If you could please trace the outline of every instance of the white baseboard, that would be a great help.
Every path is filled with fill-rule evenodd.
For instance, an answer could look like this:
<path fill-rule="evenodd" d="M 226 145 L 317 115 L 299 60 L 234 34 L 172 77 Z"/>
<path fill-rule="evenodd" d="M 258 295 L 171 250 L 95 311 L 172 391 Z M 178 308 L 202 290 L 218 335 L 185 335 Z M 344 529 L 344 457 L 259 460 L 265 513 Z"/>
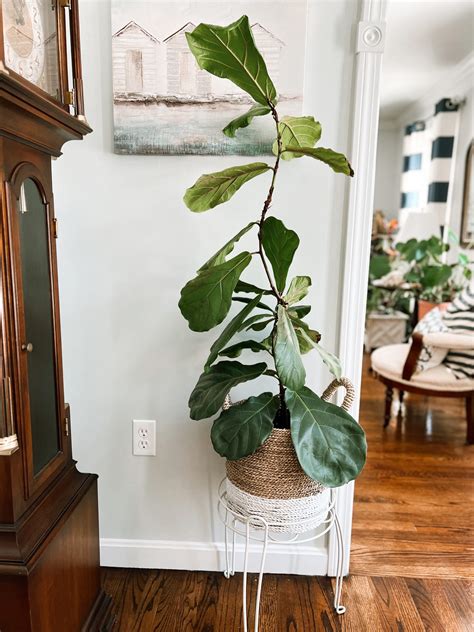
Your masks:
<path fill-rule="evenodd" d="M 224 571 L 224 542 L 197 542 L 181 541 L 114 539 L 102 538 L 101 543 L 101 565 L 112 567 L 164 569 L 183 570 Z M 265 572 L 306 575 L 327 575 L 328 555 L 326 549 L 311 545 L 271 544 L 268 549 L 265 567 Z M 251 543 L 249 550 L 249 572 L 258 572 L 260 563 L 261 547 L 258 543 Z M 242 571 L 243 564 L 244 544 L 239 541 L 236 545 L 236 572 Z"/>

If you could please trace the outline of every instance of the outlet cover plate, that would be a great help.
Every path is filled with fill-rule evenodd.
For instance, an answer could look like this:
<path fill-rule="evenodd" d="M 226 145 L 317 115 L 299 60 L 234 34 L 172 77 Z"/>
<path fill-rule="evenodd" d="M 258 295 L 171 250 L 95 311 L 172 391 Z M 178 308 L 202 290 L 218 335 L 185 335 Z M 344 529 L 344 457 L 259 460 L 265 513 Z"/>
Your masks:
<path fill-rule="evenodd" d="M 138 456 L 156 456 L 156 420 L 137 420 L 133 419 L 133 455 Z"/>

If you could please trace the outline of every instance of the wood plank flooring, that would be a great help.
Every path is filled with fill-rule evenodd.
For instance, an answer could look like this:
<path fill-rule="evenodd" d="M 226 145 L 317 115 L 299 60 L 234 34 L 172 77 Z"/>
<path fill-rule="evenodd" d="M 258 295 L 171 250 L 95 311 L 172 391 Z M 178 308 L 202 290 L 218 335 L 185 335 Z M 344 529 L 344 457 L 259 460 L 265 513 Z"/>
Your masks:
<path fill-rule="evenodd" d="M 474 630 L 473 533 L 473 502 L 474 446 L 466 446 L 464 414 L 462 401 L 406 396 L 405 418 L 394 416 L 389 428 L 382 430 L 383 387 L 368 374 L 366 359 L 363 380 L 361 419 L 368 436 L 369 454 L 367 465 L 356 486 L 351 566 L 351 576 L 345 580 L 343 599 L 348 611 L 342 617 L 332 613 L 333 579 L 319 577 L 266 575 L 262 595 L 260 632 L 470 632 Z M 104 569 L 105 588 L 112 597 L 117 615 L 116 632 L 242 632 L 241 601 L 241 573 L 228 580 L 218 573 L 124 569 Z M 256 594 L 256 576 L 251 576 L 249 608 L 253 610 Z"/>
<path fill-rule="evenodd" d="M 474 565 L 474 445 L 465 445 L 466 426 L 463 399 L 430 398 L 406 394 L 404 416 L 397 417 L 398 400 L 394 404 L 391 425 L 384 432 L 382 428 L 384 387 L 368 373 L 367 358 L 364 365 L 362 398 L 360 419 L 366 431 L 369 449 L 367 465 L 356 484 L 351 561 L 351 572 L 355 574 L 392 576 L 443 578 L 472 578 Z"/>

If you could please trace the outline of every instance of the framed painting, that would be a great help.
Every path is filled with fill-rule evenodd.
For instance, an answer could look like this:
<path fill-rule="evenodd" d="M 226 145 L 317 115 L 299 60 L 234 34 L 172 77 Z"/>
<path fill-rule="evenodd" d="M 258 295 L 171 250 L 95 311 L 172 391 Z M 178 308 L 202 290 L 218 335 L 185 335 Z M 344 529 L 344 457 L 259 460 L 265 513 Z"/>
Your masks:
<path fill-rule="evenodd" d="M 282 113 L 301 115 L 306 31 L 306 0 L 295 0 L 291 2 L 188 2 L 112 0 L 112 52 L 114 119 L 114 152 L 121 154 L 163 154 L 258 155 L 270 153 L 274 134 L 273 122 L 268 116 L 253 121 L 251 127 L 240 130 L 235 139 L 227 138 L 221 131 L 229 121 L 246 111 L 252 102 L 249 96 L 228 80 L 215 77 L 199 68 L 187 45 L 186 34 L 201 22 L 227 25 L 244 14 L 249 15 L 253 36 L 279 93 L 279 108 Z"/>

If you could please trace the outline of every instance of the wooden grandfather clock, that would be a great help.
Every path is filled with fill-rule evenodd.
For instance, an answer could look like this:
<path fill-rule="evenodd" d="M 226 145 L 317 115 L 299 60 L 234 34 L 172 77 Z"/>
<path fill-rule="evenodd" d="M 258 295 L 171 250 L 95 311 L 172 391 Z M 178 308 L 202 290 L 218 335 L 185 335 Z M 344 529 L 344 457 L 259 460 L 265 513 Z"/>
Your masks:
<path fill-rule="evenodd" d="M 0 209 L 0 325 L 1 347 L 0 378 L 0 632 L 69 632 L 108 630 L 112 621 L 109 598 L 102 591 L 100 575 L 97 494 L 97 475 L 79 473 L 71 455 L 71 429 L 69 407 L 64 401 L 56 253 L 57 223 L 54 214 L 51 168 L 51 158 L 60 156 L 63 144 L 70 140 L 78 140 L 91 131 L 84 117 L 80 57 L 78 8 L 76 0 L 0 0 L 0 168 L 1 186 Z"/>

